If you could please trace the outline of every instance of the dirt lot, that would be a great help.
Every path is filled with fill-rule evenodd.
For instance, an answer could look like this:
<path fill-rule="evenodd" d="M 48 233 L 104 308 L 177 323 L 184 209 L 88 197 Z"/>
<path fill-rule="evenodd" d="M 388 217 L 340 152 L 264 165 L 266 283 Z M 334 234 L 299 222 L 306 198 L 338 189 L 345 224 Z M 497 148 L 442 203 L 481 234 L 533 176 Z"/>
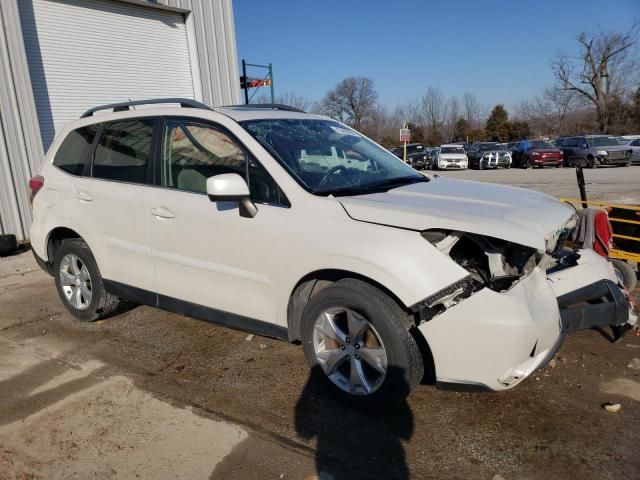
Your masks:
<path fill-rule="evenodd" d="M 628 335 L 615 345 L 596 330 L 570 335 L 553 363 L 508 392 L 489 394 L 451 393 L 421 385 L 401 409 L 384 417 L 356 412 L 329 400 L 309 377 L 300 347 L 223 328 L 146 307 L 135 307 L 107 320 L 90 324 L 80 323 L 67 314 L 57 296 L 52 279 L 38 269 L 29 252 L 0 260 L 0 479 L 105 478 L 327 479 L 334 478 L 469 478 L 539 479 L 560 478 L 603 479 L 639 478 L 640 463 L 640 337 Z M 557 195 L 573 195 L 573 170 L 443 172 L 447 175 L 521 185 Z M 601 198 L 616 201 L 640 201 L 640 167 L 587 171 L 588 189 Z M 610 401 L 623 405 L 619 413 L 607 413 L 600 405 Z"/>

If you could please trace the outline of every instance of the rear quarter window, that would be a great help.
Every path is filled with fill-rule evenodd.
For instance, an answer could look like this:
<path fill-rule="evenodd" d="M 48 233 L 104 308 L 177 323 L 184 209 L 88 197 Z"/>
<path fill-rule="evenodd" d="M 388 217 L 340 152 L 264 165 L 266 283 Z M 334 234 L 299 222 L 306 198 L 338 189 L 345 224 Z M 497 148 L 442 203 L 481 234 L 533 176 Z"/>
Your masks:
<path fill-rule="evenodd" d="M 91 162 L 90 154 L 93 141 L 98 130 L 98 125 L 94 124 L 71 131 L 63 141 L 54 156 L 53 165 L 66 172 L 73 175 L 80 176 L 87 171 L 86 169 Z"/>

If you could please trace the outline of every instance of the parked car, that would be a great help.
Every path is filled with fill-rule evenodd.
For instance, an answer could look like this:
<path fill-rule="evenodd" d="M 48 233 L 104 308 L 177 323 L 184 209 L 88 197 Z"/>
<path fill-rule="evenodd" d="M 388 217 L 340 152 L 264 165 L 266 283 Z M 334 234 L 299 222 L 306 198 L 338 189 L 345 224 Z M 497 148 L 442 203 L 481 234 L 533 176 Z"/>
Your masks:
<path fill-rule="evenodd" d="M 640 164 L 640 138 L 636 138 L 638 139 L 631 140 L 629 144 L 628 143 L 629 146 L 632 150 L 631 163 L 634 164 Z"/>
<path fill-rule="evenodd" d="M 439 147 L 435 153 L 434 164 L 434 169 L 442 170 L 449 169 L 455 169 L 460 170 L 468 168 L 468 159 L 463 147 L 461 145 L 453 144 L 447 144 Z"/>
<path fill-rule="evenodd" d="M 497 142 L 478 142 L 471 145 L 468 150 L 469 166 L 471 168 L 483 169 L 490 168 L 497 168 L 501 166 L 506 168 L 510 168 L 512 163 L 511 153 L 506 149 L 504 145 Z"/>
<path fill-rule="evenodd" d="M 632 150 L 630 146 L 624 145 L 614 136 L 600 135 L 586 135 L 582 136 L 564 137 L 558 140 L 558 146 L 563 152 L 565 159 L 565 164 L 573 166 L 579 164 L 591 168 L 595 168 L 600 165 L 610 165 L 627 166 L 631 165 Z"/>
<path fill-rule="evenodd" d="M 358 132 L 334 120 L 277 105 L 211 108 L 189 99 L 167 99 L 182 105 L 131 109 L 134 105 L 157 104 L 162 100 L 126 102 L 94 108 L 59 130 L 38 174 L 29 181 L 33 210 L 30 238 L 37 263 L 51 274 L 64 307 L 79 320 L 92 321 L 111 315 L 125 299 L 254 333 L 301 343 L 308 362 L 332 392 L 353 406 L 385 409 L 402 400 L 423 378 L 426 367 L 441 387 L 503 391 L 514 386 L 552 359 L 568 331 L 597 325 L 630 326 L 636 321 L 610 262 L 589 250 L 563 250 L 564 240 L 577 223 L 574 209 L 544 194 L 523 189 L 422 175 Z M 274 388 L 289 366 L 274 374 Z"/>
<path fill-rule="evenodd" d="M 407 148 L 406 163 L 407 163 L 417 170 L 429 169 L 431 167 L 431 163 L 423 144 L 417 143 L 407 144 Z M 404 146 L 398 146 L 390 151 L 399 158 L 403 159 L 404 153 Z"/>
<path fill-rule="evenodd" d="M 563 167 L 564 159 L 563 152 L 548 141 L 540 140 L 524 140 L 517 143 L 513 152 L 514 166 L 523 168 L 552 166 L 559 168 Z"/>

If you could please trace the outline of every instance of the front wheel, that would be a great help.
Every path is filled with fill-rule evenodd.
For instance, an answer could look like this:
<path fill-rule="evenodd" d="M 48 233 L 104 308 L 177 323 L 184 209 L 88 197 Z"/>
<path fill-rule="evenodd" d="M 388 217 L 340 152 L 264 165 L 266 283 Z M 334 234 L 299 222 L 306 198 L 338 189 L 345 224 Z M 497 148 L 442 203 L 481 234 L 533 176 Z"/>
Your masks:
<path fill-rule="evenodd" d="M 81 239 L 69 239 L 64 241 L 56 251 L 54 261 L 54 273 L 56 286 L 60 297 L 64 305 L 71 314 L 83 321 L 94 321 L 107 316 L 114 312 L 120 303 L 118 298 L 106 292 L 103 281 L 96 262 L 87 244 Z"/>
<path fill-rule="evenodd" d="M 597 166 L 597 162 L 595 158 L 596 157 L 589 157 L 587 160 L 587 164 L 588 168 L 593 169 L 595 169 Z"/>
<path fill-rule="evenodd" d="M 370 410 L 382 410 L 390 408 L 400 403 L 423 378 L 424 366 L 420 351 L 407 326 L 407 313 L 385 293 L 367 283 L 353 279 L 343 279 L 323 289 L 312 298 L 304 310 L 302 322 L 302 340 L 306 358 L 311 368 L 323 372 L 320 376 L 328 389 L 341 400 L 352 406 Z"/>

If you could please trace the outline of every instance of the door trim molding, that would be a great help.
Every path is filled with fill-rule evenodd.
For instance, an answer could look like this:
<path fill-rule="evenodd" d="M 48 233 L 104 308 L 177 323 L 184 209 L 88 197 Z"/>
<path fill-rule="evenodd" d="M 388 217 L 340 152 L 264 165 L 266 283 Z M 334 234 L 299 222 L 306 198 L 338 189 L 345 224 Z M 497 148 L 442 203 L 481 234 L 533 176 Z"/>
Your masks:
<path fill-rule="evenodd" d="M 238 330 L 263 336 L 288 341 L 288 329 L 279 325 L 243 316 L 159 294 L 143 289 L 107 279 L 103 279 L 106 291 L 131 302 L 147 305 L 208 322 Z"/>

